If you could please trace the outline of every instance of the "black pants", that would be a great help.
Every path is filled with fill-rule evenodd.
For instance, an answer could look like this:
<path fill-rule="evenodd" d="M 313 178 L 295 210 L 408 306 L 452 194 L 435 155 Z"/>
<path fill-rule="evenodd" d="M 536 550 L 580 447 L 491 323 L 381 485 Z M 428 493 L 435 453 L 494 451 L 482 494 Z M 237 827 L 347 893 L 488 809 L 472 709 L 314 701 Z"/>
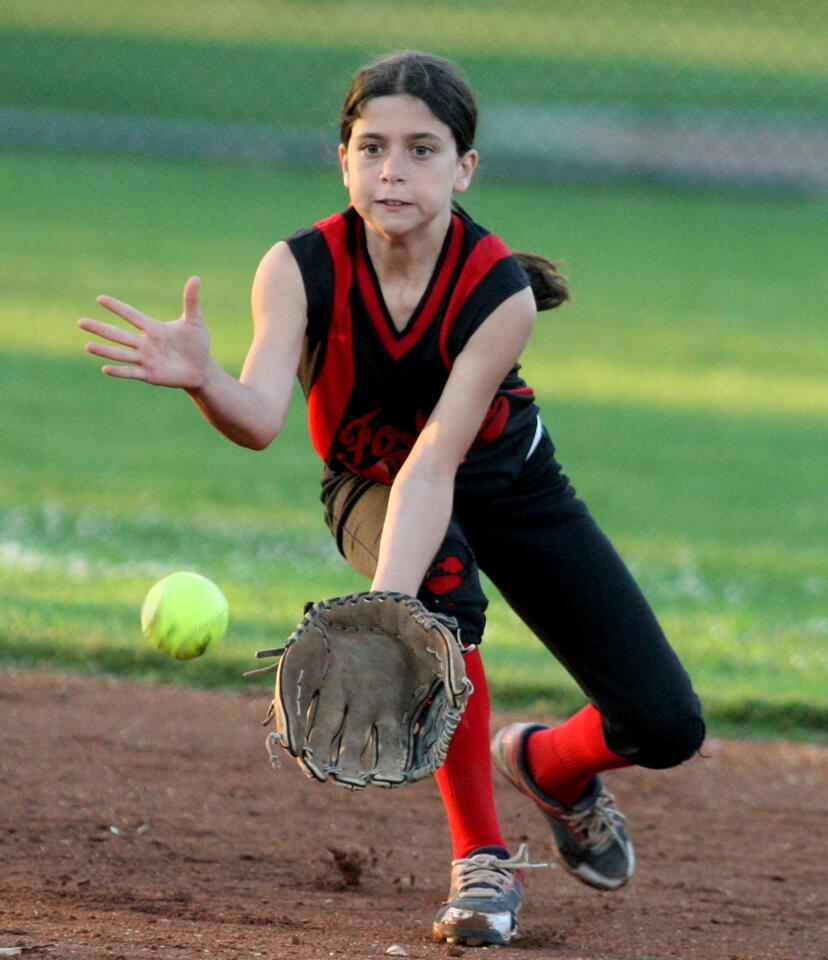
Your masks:
<path fill-rule="evenodd" d="M 698 750 L 705 734 L 699 703 L 687 675 L 630 572 L 562 473 L 547 435 L 516 477 L 497 491 L 484 494 L 458 483 L 450 526 L 418 595 L 427 608 L 456 616 L 465 642 L 478 642 L 484 633 L 486 601 L 477 571 L 484 570 L 516 613 L 566 668 L 602 714 L 608 747 L 639 765 L 655 768 L 674 766 Z M 327 520 L 341 553 L 357 571 L 373 577 L 390 488 L 353 475 L 325 471 L 322 496 Z"/>

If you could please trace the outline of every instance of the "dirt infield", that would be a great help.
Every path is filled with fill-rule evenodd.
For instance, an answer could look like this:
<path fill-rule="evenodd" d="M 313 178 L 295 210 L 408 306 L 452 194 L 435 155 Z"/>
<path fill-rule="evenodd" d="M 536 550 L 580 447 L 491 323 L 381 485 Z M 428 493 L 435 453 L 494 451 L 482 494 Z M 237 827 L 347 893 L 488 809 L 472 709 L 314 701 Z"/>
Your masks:
<path fill-rule="evenodd" d="M 22 947 L 23 955 L 63 958 L 278 958 L 381 957 L 395 943 L 414 959 L 453 956 L 628 960 L 676 958 L 715 960 L 809 960 L 828 957 L 828 748 L 801 744 L 709 741 L 703 758 L 662 774 L 633 769 L 609 774 L 608 781 L 628 816 L 639 855 L 638 875 L 628 889 L 606 895 L 583 887 L 556 867 L 529 874 L 520 938 L 507 948 L 451 948 L 429 940 L 431 919 L 447 889 L 449 866 L 448 834 L 433 781 L 389 792 L 376 790 L 357 794 L 306 780 L 292 762 L 276 774 L 268 766 L 261 723 L 269 697 L 267 681 L 253 682 L 247 695 L 40 672 L 0 671 L 0 948 Z M 524 799 L 499 780 L 498 801 L 507 835 L 514 843 L 526 838 L 534 859 L 547 859 L 544 823 Z"/>

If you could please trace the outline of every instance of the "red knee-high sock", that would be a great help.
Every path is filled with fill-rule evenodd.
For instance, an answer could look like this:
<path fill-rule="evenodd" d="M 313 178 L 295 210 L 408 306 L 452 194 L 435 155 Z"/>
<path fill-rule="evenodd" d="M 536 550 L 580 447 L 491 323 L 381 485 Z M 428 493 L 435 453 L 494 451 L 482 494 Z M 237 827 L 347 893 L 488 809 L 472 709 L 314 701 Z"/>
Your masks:
<path fill-rule="evenodd" d="M 475 649 L 464 655 L 466 670 L 474 688 L 460 723 L 452 739 L 445 764 L 435 774 L 446 811 L 452 841 L 453 859 L 463 858 L 478 847 L 494 845 L 505 846 L 495 807 L 490 749 L 490 697 L 483 663 L 479 651 Z"/>
<path fill-rule="evenodd" d="M 589 704 L 562 724 L 552 729 L 537 731 L 529 736 L 526 745 L 526 757 L 532 777 L 542 790 L 568 807 L 573 806 L 583 795 L 592 776 L 605 770 L 630 766 L 631 762 L 610 750 L 606 745 L 602 727 L 601 713 Z"/>

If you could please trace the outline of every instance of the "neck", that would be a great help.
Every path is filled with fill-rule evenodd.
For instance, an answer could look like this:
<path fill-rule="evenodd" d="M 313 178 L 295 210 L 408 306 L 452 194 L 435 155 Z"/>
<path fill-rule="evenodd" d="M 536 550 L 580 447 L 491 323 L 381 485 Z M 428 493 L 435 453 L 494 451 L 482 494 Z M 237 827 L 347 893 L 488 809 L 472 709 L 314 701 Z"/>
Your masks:
<path fill-rule="evenodd" d="M 451 220 L 451 209 L 444 216 L 430 222 L 423 231 L 413 231 L 402 236 L 388 236 L 378 232 L 366 223 L 365 230 L 368 252 L 377 275 L 381 278 L 395 276 L 413 277 L 422 273 L 430 273 L 440 254 Z"/>

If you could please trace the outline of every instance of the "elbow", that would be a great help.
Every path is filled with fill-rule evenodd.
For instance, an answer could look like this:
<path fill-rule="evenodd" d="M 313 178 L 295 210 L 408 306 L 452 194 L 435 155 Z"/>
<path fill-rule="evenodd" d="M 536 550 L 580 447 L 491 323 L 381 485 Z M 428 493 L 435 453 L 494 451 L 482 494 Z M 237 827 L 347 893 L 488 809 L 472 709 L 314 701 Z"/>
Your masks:
<path fill-rule="evenodd" d="M 271 444 L 279 435 L 281 428 L 281 423 L 278 426 L 274 425 L 231 438 L 240 446 L 255 451 L 262 451 L 268 448 Z"/>
<path fill-rule="evenodd" d="M 288 410 L 269 406 L 261 409 L 256 422 L 250 425 L 248 441 L 245 445 L 251 450 L 262 451 L 268 448 L 281 432 Z"/>
<path fill-rule="evenodd" d="M 236 441 L 238 445 L 253 451 L 263 451 L 269 446 L 272 440 L 257 438 L 244 438 Z"/>
<path fill-rule="evenodd" d="M 247 448 L 254 451 L 263 451 L 268 448 L 278 435 L 278 432 L 269 432 L 265 434 L 258 435 L 248 438 L 241 444 Z"/>

